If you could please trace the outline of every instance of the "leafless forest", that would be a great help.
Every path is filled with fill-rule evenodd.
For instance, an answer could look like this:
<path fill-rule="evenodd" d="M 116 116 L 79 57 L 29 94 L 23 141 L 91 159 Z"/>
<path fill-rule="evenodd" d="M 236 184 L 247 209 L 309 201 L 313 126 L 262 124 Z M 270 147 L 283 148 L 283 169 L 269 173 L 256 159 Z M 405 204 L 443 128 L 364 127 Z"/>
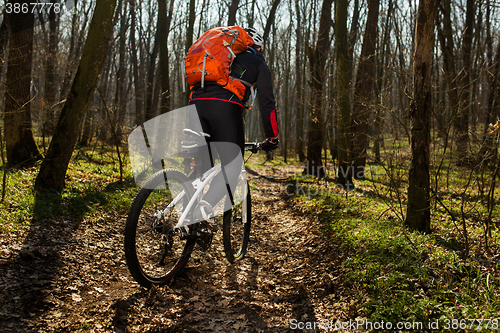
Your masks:
<path fill-rule="evenodd" d="M 0 193 L 0 325 L 4 331 L 89 331 L 185 332 L 245 330 L 249 332 L 290 331 L 289 319 L 315 320 L 328 315 L 334 319 L 417 320 L 427 323 L 437 320 L 498 317 L 500 245 L 499 193 L 500 155 L 500 0 L 20 0 L 0 0 Z M 219 251 L 195 258 L 180 279 L 164 289 L 144 290 L 131 280 L 123 255 L 123 229 L 136 189 L 130 168 L 127 140 L 132 130 L 156 116 L 188 105 L 189 89 L 183 78 L 183 60 L 194 41 L 211 27 L 233 25 L 257 28 L 265 40 L 263 54 L 271 71 L 280 127 L 280 146 L 274 153 L 253 156 L 247 164 L 252 191 L 251 255 L 238 265 L 227 265 Z M 257 102 L 252 110 L 244 110 L 246 141 L 265 140 Z"/>
<path fill-rule="evenodd" d="M 494 204 L 495 180 L 498 174 L 498 137 L 492 126 L 499 117 L 500 66 L 499 19 L 500 4 L 493 0 L 429 1 L 374 0 L 310 1 L 296 0 L 246 1 L 174 0 L 145 1 L 100 0 L 95 2 L 77 0 L 39 4 L 8 1 L 0 4 L 3 11 L 0 34 L 2 137 L 4 165 L 17 166 L 43 159 L 36 184 L 44 188 L 62 189 L 68 164 L 75 147 L 104 143 L 114 146 L 125 156 L 127 135 L 136 126 L 157 115 L 186 105 L 188 97 L 182 75 L 182 60 L 193 41 L 210 27 L 229 25 L 251 26 L 261 30 L 265 40 L 264 53 L 272 73 L 281 129 L 280 138 L 282 143 L 279 153 L 286 160 L 308 161 L 310 166 L 336 165 L 334 171 L 330 168 L 306 168 L 305 172 L 323 176 L 325 169 L 342 186 L 350 186 L 353 178 L 364 179 L 367 164 L 379 163 L 390 168 L 399 163 L 406 163 L 410 170 L 408 182 L 408 225 L 421 230 L 429 230 L 429 202 L 432 189 L 439 191 L 439 179 L 448 178 L 451 165 L 465 166 L 491 180 L 482 187 Z M 258 109 L 245 113 L 247 140 L 263 140 Z"/>

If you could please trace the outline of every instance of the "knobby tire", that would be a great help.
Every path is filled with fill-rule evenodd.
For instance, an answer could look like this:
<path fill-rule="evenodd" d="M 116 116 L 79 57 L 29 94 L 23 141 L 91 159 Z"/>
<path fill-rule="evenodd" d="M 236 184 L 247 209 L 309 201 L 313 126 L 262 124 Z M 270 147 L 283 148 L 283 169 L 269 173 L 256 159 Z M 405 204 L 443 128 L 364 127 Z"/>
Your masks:
<path fill-rule="evenodd" d="M 247 194 L 240 203 L 230 209 L 225 211 L 223 217 L 223 240 L 226 259 L 231 263 L 233 263 L 244 258 L 247 248 L 249 240 L 251 224 L 251 198 L 248 182 L 243 182 L 246 186 Z M 240 182 L 235 192 L 235 196 L 237 196 L 242 187 Z M 242 209 L 246 206 L 246 210 Z"/>
<path fill-rule="evenodd" d="M 173 246 L 168 247 L 165 235 L 176 225 L 189 200 L 194 194 L 194 190 L 186 175 L 178 170 L 167 169 L 159 171 L 149 178 L 139 191 L 131 206 L 125 228 L 125 256 L 128 269 L 135 280 L 142 286 L 148 288 L 154 285 L 165 285 L 180 274 L 186 265 L 195 245 L 195 238 L 191 237 L 183 238 L 174 233 Z M 174 208 L 166 209 L 175 197 L 181 198 Z"/>

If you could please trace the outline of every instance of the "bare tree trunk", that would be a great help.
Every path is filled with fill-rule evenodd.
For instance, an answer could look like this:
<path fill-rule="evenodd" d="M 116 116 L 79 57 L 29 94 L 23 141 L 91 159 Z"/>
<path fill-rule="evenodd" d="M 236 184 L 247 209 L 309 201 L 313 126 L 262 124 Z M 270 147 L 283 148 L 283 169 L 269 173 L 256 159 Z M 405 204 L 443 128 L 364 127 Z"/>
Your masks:
<path fill-rule="evenodd" d="M 304 92 L 303 93 L 304 88 L 302 82 L 303 60 L 303 54 L 302 56 L 304 41 L 302 23 L 301 14 L 300 16 L 299 0 L 295 0 L 295 4 L 297 19 L 296 34 L 295 63 L 296 85 L 296 97 L 295 101 L 296 109 L 296 135 L 297 133 L 296 142 L 296 152 L 298 155 L 301 162 L 305 160 L 305 156 L 303 144 L 304 143 L 303 116 L 304 105 L 302 100 Z"/>
<path fill-rule="evenodd" d="M 471 65 L 471 60 L 470 53 L 472 40 L 473 18 L 473 0 L 471 5 L 468 0 L 465 31 L 463 35 L 463 55 L 464 53 L 463 65 L 464 69 L 460 71 L 461 75 L 461 81 L 462 85 L 460 95 L 459 92 L 460 85 L 456 82 L 460 79 L 456 73 L 455 66 L 455 57 L 453 53 L 453 32 L 451 20 L 451 6 L 449 1 L 443 1 L 442 14 L 443 12 L 443 30 L 438 32 L 440 38 L 443 54 L 444 67 L 448 89 L 448 95 L 452 112 L 452 118 L 457 136 L 456 138 L 457 146 L 456 152 L 458 165 L 467 162 L 468 151 L 469 105 L 469 98 L 470 94 L 469 87 L 469 73 Z"/>
<path fill-rule="evenodd" d="M 154 86 L 151 99 L 151 109 L 155 111 L 154 115 L 152 112 L 153 117 L 156 116 L 156 110 L 158 109 L 159 104 L 161 96 L 161 83 L 160 68 L 158 68 L 156 72 Z"/>
<path fill-rule="evenodd" d="M 206 29 L 205 28 L 203 24 L 204 20 L 204 13 L 206 12 L 205 8 L 207 1 L 208 0 L 203 0 L 203 2 L 201 6 L 201 10 L 198 27 L 198 31 L 197 36 L 201 36 L 202 32 L 202 29 Z"/>
<path fill-rule="evenodd" d="M 337 133 L 338 160 L 339 166 L 338 171 L 337 184 L 347 189 L 352 188 L 352 174 L 350 166 L 351 159 L 350 158 L 351 133 L 350 128 L 350 83 L 348 57 L 347 9 L 348 5 L 348 0 L 339 0 L 336 4 L 336 42 L 337 76 L 337 125 Z"/>
<path fill-rule="evenodd" d="M 72 21 L 72 29 L 70 41 L 70 48 L 68 54 L 66 65 L 66 68 L 63 80 L 63 84 L 61 90 L 61 99 L 65 99 L 67 95 L 72 83 L 71 79 L 75 70 L 77 66 L 77 61 L 80 57 L 82 48 L 84 43 L 84 33 L 85 33 L 90 14 L 90 5 L 88 10 L 84 14 L 83 22 L 81 26 L 79 31 L 77 30 L 78 26 L 77 22 L 81 19 L 81 14 L 77 10 L 77 5 L 75 4 L 73 16 Z"/>
<path fill-rule="evenodd" d="M 489 68 L 493 67 L 493 41 L 491 33 L 491 15 L 490 0 L 487 0 L 486 7 L 486 17 L 485 21 L 486 25 L 486 37 L 485 41 L 486 47 L 486 62 Z M 489 90 L 489 94 L 487 99 L 486 116 L 483 132 L 483 142 L 487 140 L 491 136 L 487 134 L 489 123 L 493 121 L 492 112 L 493 99 L 492 86 L 492 82 L 491 77 L 492 76 L 488 75 L 487 79 Z"/>
<path fill-rule="evenodd" d="M 252 5 L 248 14 L 247 13 L 248 26 L 253 28 L 255 19 L 255 14 L 256 0 L 252 0 Z"/>
<path fill-rule="evenodd" d="M 384 69 L 388 63 L 390 46 L 391 19 L 394 6 L 392 0 L 389 0 L 387 13 L 383 36 L 381 41 L 377 58 L 377 71 L 376 69 L 377 76 L 375 86 L 375 97 L 379 102 L 376 108 L 374 127 L 373 154 L 377 163 L 381 163 L 380 148 L 383 139 L 382 125 L 385 112 L 381 106 L 382 98 L 381 94 L 384 84 Z"/>
<path fill-rule="evenodd" d="M 160 49 L 160 66 L 161 88 L 161 102 L 160 113 L 164 113 L 170 111 L 170 101 L 172 92 L 170 91 L 169 62 L 169 58 L 167 44 L 171 21 L 173 12 L 174 0 L 171 0 L 168 15 L 167 14 L 166 0 L 159 0 L 158 21 L 163 23 L 159 25 Z"/>
<path fill-rule="evenodd" d="M 453 52 L 453 31 L 451 23 L 451 7 L 449 1 L 443 1 L 443 5 L 441 9 L 443 20 L 443 29 L 438 29 L 438 34 L 443 55 L 443 67 L 445 74 L 446 82 L 448 86 L 447 93 L 448 91 L 449 105 L 451 109 L 452 120 L 453 122 L 456 117 L 459 106 L 458 86 L 456 81 L 455 64 L 455 58 Z"/>
<path fill-rule="evenodd" d="M 155 117 L 156 113 L 156 105 L 152 101 L 154 97 L 155 76 L 156 72 L 156 65 L 155 67 L 157 56 L 158 58 L 160 40 L 159 37 L 159 29 L 157 29 L 155 40 L 152 53 L 149 60 L 147 78 L 147 84 L 145 96 L 146 101 L 145 106 L 146 113 L 145 114 L 145 121 L 149 120 Z"/>
<path fill-rule="evenodd" d="M 236 16 L 240 0 L 232 0 L 229 9 L 228 22 L 228 26 L 232 26 L 236 24 Z"/>
<path fill-rule="evenodd" d="M 5 52 L 7 41 L 8 43 L 8 30 L 5 17 L 4 18 L 0 27 L 0 68 L 2 68 L 5 61 L 4 57 L 5 55 L 4 50 Z M 1 70 L 0 73 L 1 75 Z"/>
<path fill-rule="evenodd" d="M 354 5 L 354 11 L 353 16 L 351 22 L 351 26 L 349 36 L 349 49 L 348 53 L 349 65 L 349 71 L 351 79 L 354 81 L 353 71 L 354 67 L 354 50 L 356 42 L 358 37 L 359 23 L 359 0 L 355 0 Z"/>
<path fill-rule="evenodd" d="M 266 45 L 267 40 L 269 36 L 270 30 L 272 26 L 275 21 L 275 16 L 278 5 L 279 7 L 280 0 L 274 0 L 269 15 L 267 19 L 266 25 L 263 33 L 264 45 Z"/>
<path fill-rule="evenodd" d="M 455 125 L 457 132 L 457 159 L 459 164 L 469 164 L 468 158 L 469 154 L 468 148 L 469 138 L 469 118 L 471 103 L 470 105 L 471 85 L 470 78 L 472 41 L 474 25 L 474 0 L 467 0 L 466 16 L 465 25 L 463 36 L 463 47 L 462 51 L 463 57 L 463 70 L 461 70 L 462 78 L 462 89 L 460 97 L 458 112 Z"/>
<path fill-rule="evenodd" d="M 431 78 L 432 66 L 434 34 L 437 0 L 420 0 L 417 15 L 417 21 L 415 35 L 415 45 L 413 69 L 413 99 L 409 115 L 411 127 L 411 146 L 412 154 L 409 175 L 407 214 L 405 223 L 408 227 L 425 232 L 430 233 L 430 121 L 432 110 L 432 82 Z"/>
<path fill-rule="evenodd" d="M 4 99 L 5 87 L 5 72 L 6 52 L 9 35 L 9 32 L 7 26 L 5 17 L 4 17 L 0 26 L 0 108 L 4 108 L 4 102 L 3 104 Z M 0 117 L 3 117 L 3 112 L 1 112 Z"/>
<path fill-rule="evenodd" d="M 81 129 L 82 124 L 85 114 L 93 99 L 99 75 L 104 65 L 113 28 L 113 15 L 116 5 L 116 0 L 101 0 L 96 3 L 96 6 L 78 69 L 67 99 L 61 112 L 57 126 L 46 156 L 42 163 L 35 183 L 36 187 L 49 188 L 60 192 L 64 187 L 64 181 L 67 168 Z"/>
<path fill-rule="evenodd" d="M 326 119 L 327 131 L 327 136 L 326 140 L 329 148 L 332 161 L 333 164 L 337 158 L 337 148 L 335 130 L 336 132 L 336 111 L 335 102 L 337 99 L 337 92 L 335 82 L 335 53 L 331 51 L 331 57 L 328 74 L 329 87 L 329 91 L 327 97 L 327 103 L 326 107 L 327 113 Z M 328 162 L 325 160 L 325 164 Z"/>
<path fill-rule="evenodd" d="M 129 38 L 130 38 L 131 52 L 131 58 L 133 70 L 134 85 L 135 93 L 134 100 L 135 98 L 135 106 L 136 110 L 135 119 L 135 125 L 141 125 L 144 121 L 144 117 L 143 113 L 144 109 L 144 101 L 142 97 L 144 94 L 144 86 L 142 77 L 140 73 L 139 63 L 137 53 L 141 51 L 137 49 L 136 40 L 136 0 L 131 0 L 130 5 L 132 14 L 131 17 L 131 32 Z"/>
<path fill-rule="evenodd" d="M 189 11 L 188 22 L 186 40 L 185 51 L 186 55 L 193 42 L 194 25 L 195 19 L 195 8 L 196 0 L 190 0 L 189 3 Z M 187 105 L 189 98 L 190 94 L 190 90 L 186 88 L 185 102 Z M 182 82 L 182 84 L 186 85 L 186 82 Z"/>
<path fill-rule="evenodd" d="M 10 165 L 14 165 L 31 163 L 40 157 L 40 152 L 34 140 L 32 129 L 31 114 L 31 80 L 34 16 L 29 10 L 28 13 L 7 13 L 5 18 L 7 26 L 9 30 L 9 51 L 5 89 L 6 89 L 5 100 L 5 109 L 4 120 L 7 160 Z M 29 1 L 23 1 L 22 4 L 29 4 Z"/>
<path fill-rule="evenodd" d="M 365 179 L 365 169 L 367 154 L 366 150 L 368 141 L 368 121 L 373 103 L 372 95 L 375 64 L 375 56 L 378 27 L 379 6 L 380 0 L 369 0 L 369 8 L 364 37 L 361 53 L 356 81 L 354 96 L 354 103 L 352 119 L 352 124 L 354 136 L 353 155 L 353 172 L 356 179 Z"/>
<path fill-rule="evenodd" d="M 79 141 L 79 145 L 82 146 L 87 146 L 92 136 L 93 115 L 95 110 L 92 109 L 94 108 L 88 108 L 85 118 L 84 123 L 83 129 L 81 137 Z"/>
<path fill-rule="evenodd" d="M 128 23 L 127 16 L 129 12 L 127 9 L 127 2 L 123 0 L 120 0 L 118 10 L 120 17 L 119 44 L 118 47 L 118 58 L 119 60 L 117 78 L 116 77 L 117 86 L 115 99 L 116 103 L 114 118 L 114 130 L 117 138 L 121 138 L 125 115 L 127 102 L 127 97 L 126 99 L 127 92 L 128 78 L 126 64 L 126 42 L 127 38 L 126 35 L 128 28 Z"/>
<path fill-rule="evenodd" d="M 313 175 L 324 178 L 325 172 L 322 161 L 322 152 L 324 133 L 324 118 L 322 101 L 324 73 L 326 61 L 328 53 L 331 22 L 331 9 L 333 0 L 324 0 L 321 12 L 318 40 L 315 48 L 308 46 L 308 54 L 310 63 L 311 79 L 311 111 L 309 121 L 307 152 L 307 158 L 308 164 L 303 173 Z"/>
<path fill-rule="evenodd" d="M 96 86 L 98 86 L 100 91 L 104 92 L 107 100 L 112 99 L 111 95 L 116 88 L 116 69 L 115 62 L 113 58 L 113 47 L 110 45 L 104 66 Z M 106 121 L 107 117 L 107 112 L 105 104 L 105 101 L 100 98 L 94 98 L 94 103 L 96 111 L 97 120 L 95 125 L 98 135 L 97 140 L 99 140 L 103 143 L 112 143 L 113 138 L 110 129 L 109 121 Z M 92 110 L 88 109 L 86 114 L 90 117 Z"/>
<path fill-rule="evenodd" d="M 57 63 L 58 39 L 58 34 L 57 36 L 59 22 L 58 15 L 52 10 L 49 14 L 48 48 L 46 64 L 45 79 L 45 92 L 46 102 L 45 118 L 43 124 L 42 135 L 43 137 L 52 135 L 55 124 L 54 105 L 56 103 L 57 85 L 56 79 L 57 77 L 56 73 Z"/>
<path fill-rule="evenodd" d="M 287 163 L 288 151 L 288 140 L 290 136 L 289 131 L 289 86 L 291 67 L 290 62 L 291 64 L 291 26 L 287 34 L 287 39 L 286 37 L 287 42 L 285 58 L 285 103 L 283 112 L 284 114 L 284 127 L 283 146 L 283 150 L 284 162 Z"/>

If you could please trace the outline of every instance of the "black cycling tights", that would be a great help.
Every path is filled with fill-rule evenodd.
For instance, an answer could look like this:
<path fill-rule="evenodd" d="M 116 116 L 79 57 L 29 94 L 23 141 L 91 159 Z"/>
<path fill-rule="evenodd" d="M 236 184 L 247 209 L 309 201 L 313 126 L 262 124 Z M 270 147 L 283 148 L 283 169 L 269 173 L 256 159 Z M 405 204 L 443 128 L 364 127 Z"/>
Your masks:
<path fill-rule="evenodd" d="M 244 148 L 244 131 L 242 115 L 242 106 L 236 103 L 223 100 L 206 98 L 208 99 L 196 99 L 189 101 L 196 106 L 201 126 L 204 132 L 211 136 L 207 139 L 212 151 L 216 150 L 218 154 L 227 179 L 225 179 L 222 172 L 217 175 L 212 182 L 210 188 L 203 199 L 214 207 L 227 193 L 226 181 L 230 184 L 231 190 L 235 188 L 241 169 L 243 160 Z"/>

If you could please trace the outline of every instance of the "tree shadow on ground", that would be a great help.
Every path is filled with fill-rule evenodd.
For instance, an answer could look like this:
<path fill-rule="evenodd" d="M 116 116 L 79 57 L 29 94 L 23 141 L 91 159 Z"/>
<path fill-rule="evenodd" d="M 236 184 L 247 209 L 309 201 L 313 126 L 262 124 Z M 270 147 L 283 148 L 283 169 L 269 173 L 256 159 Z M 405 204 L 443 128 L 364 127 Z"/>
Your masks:
<path fill-rule="evenodd" d="M 71 241 L 82 220 L 92 209 L 92 204 L 103 204 L 106 200 L 106 194 L 131 184 L 116 182 L 108 185 L 102 192 L 93 191 L 63 199 L 63 194 L 53 191 L 36 191 L 35 196 L 33 215 L 27 235 L 22 245 L 13 245 L 8 258 L 0 258 L 0 332 L 15 332 L 24 331 L 28 324 L 35 321 L 46 311 L 52 308 L 59 300 L 54 298 L 52 291 L 59 288 L 60 278 L 66 276 L 62 253 Z"/>
<path fill-rule="evenodd" d="M 10 257 L 0 264 L 0 270 L 2 274 L 0 281 L 0 303 L 2 310 L 0 314 L 0 332 L 16 332 L 23 331 L 29 321 L 34 320 L 56 301 L 51 296 L 51 291 L 54 287 L 57 279 L 62 273 L 63 268 L 61 260 L 60 251 L 66 243 L 78 226 L 75 222 L 63 219 L 56 219 L 40 218 L 35 216 L 31 222 L 27 237 L 18 251 L 12 252 Z M 51 216 L 59 210 L 61 196 L 55 193 L 36 193 L 34 212 L 49 212 Z"/>

